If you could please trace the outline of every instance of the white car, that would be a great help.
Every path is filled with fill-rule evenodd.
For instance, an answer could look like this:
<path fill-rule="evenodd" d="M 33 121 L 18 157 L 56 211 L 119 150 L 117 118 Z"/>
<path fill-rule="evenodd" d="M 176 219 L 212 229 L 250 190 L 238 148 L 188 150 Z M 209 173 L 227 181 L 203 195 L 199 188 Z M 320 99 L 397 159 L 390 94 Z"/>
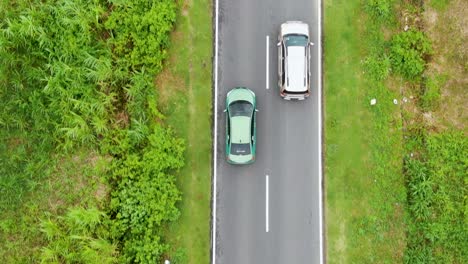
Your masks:
<path fill-rule="evenodd" d="M 281 25 L 278 40 L 278 85 L 280 89 L 280 94 L 284 99 L 289 100 L 294 99 L 299 100 L 303 100 L 310 95 L 310 47 L 314 44 L 309 41 L 309 28 L 306 23 L 299 21 L 287 21 Z"/>

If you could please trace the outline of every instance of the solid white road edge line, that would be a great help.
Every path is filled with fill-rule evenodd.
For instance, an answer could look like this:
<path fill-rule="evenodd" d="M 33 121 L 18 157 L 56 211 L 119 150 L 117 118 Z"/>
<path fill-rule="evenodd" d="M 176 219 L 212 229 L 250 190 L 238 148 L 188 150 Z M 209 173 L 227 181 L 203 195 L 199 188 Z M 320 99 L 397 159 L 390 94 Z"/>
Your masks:
<path fill-rule="evenodd" d="M 269 37 L 267 34 L 266 39 L 266 89 L 269 89 Z"/>
<path fill-rule="evenodd" d="M 270 176 L 266 175 L 266 232 L 269 232 L 269 177 Z"/>
<path fill-rule="evenodd" d="M 322 183 L 322 176 L 323 178 L 322 171 L 322 141 L 321 143 L 322 137 L 322 109 L 321 102 L 322 91 L 321 82 L 322 78 L 321 73 L 321 54 L 322 56 L 321 49 L 321 24 L 322 20 L 321 15 L 321 0 L 317 2 L 319 6 L 317 7 L 318 13 L 318 65 L 318 110 L 319 119 L 318 130 L 319 128 L 318 135 L 319 145 L 318 150 L 319 164 L 318 168 L 319 176 L 319 182 L 318 186 L 319 190 L 319 224 L 320 244 L 319 242 L 320 248 L 320 254 L 319 252 L 320 263 L 324 263 L 323 254 L 323 222 L 322 224 L 323 218 Z"/>
<path fill-rule="evenodd" d="M 218 14 L 219 4 L 218 0 L 215 0 L 216 9 L 215 10 L 215 54 L 214 58 L 215 62 L 214 69 L 215 67 L 214 90 L 214 119 L 213 148 L 213 178 L 214 184 L 213 182 L 212 213 L 212 264 L 216 264 L 216 218 L 217 208 L 216 204 L 217 196 L 217 124 L 217 116 L 218 108 L 217 110 L 218 102 L 218 25 L 219 19 Z"/>

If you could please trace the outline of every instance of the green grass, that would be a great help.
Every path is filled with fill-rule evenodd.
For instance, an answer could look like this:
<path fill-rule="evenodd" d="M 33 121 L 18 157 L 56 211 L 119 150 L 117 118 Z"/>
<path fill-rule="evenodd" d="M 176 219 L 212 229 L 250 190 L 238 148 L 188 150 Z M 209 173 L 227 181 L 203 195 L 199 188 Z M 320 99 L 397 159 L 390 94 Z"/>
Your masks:
<path fill-rule="evenodd" d="M 88 207 L 104 205 L 108 188 L 99 180 L 108 165 L 108 160 L 96 153 L 86 149 L 82 149 L 71 155 L 54 155 L 50 157 L 51 162 L 45 168 L 50 171 L 46 176 L 35 180 L 36 184 L 34 188 L 27 191 L 22 198 L 21 204 L 12 209 L 2 211 L 0 215 L 0 241 L 2 241 L 0 248 L 0 263 L 33 263 L 38 261 L 42 246 L 46 245 L 46 237 L 39 229 L 40 219 L 62 215 L 70 208 L 76 206 Z"/>
<path fill-rule="evenodd" d="M 430 0 L 429 2 L 430 6 L 431 6 L 439 11 L 444 11 L 450 3 L 451 0 Z"/>
<path fill-rule="evenodd" d="M 173 127 L 179 136 L 185 139 L 186 145 L 186 165 L 178 176 L 178 185 L 182 193 L 182 201 L 180 205 L 181 216 L 178 221 L 170 225 L 167 231 L 172 248 L 170 256 L 175 263 L 208 263 L 210 248 L 210 205 L 211 183 L 211 107 L 212 91 L 211 87 L 212 53 L 211 0 L 187 1 L 182 6 L 176 25 L 176 29 L 171 38 L 172 43 L 169 52 L 170 59 L 166 62 L 166 68 L 156 81 L 160 100 L 159 104 L 162 112 L 167 117 L 166 122 Z"/>
<path fill-rule="evenodd" d="M 404 219 L 405 189 L 402 174 L 402 142 L 400 109 L 392 103 L 393 98 L 399 98 L 398 93 L 391 91 L 383 80 L 372 80 L 369 75 L 364 74 L 365 68 L 363 63 L 368 55 L 382 48 L 381 42 L 383 38 L 378 27 L 370 27 L 359 0 L 348 1 L 327 1 L 325 5 L 325 80 L 325 107 L 326 195 L 327 259 L 329 263 L 401 263 L 405 246 Z M 369 101 L 373 98 L 377 98 L 377 105 L 371 107 Z"/>

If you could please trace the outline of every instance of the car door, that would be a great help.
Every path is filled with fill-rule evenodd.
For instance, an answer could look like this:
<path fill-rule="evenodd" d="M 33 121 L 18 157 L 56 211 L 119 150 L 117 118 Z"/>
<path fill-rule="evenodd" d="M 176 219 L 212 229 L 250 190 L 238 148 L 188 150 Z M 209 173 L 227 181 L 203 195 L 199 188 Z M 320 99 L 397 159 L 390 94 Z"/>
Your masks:
<path fill-rule="evenodd" d="M 252 115 L 251 131 L 252 139 L 251 141 L 252 145 L 252 153 L 255 154 L 256 148 L 256 115 L 258 110 L 256 109 L 254 109 L 254 111 Z"/>
<path fill-rule="evenodd" d="M 230 130 L 230 114 L 228 108 L 225 110 L 226 116 L 226 138 L 225 142 L 226 152 L 227 156 L 229 154 L 230 146 L 230 137 L 231 139 Z"/>
<path fill-rule="evenodd" d="M 282 41 L 281 38 L 277 45 L 278 47 L 278 85 L 279 87 L 283 87 L 284 83 L 284 46 Z"/>

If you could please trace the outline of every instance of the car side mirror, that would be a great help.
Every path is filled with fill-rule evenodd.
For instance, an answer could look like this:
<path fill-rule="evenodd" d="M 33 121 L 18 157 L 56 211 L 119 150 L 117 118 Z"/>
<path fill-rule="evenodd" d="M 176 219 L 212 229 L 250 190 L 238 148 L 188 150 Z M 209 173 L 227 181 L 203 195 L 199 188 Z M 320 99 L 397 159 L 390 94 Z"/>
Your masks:
<path fill-rule="evenodd" d="M 224 109 L 223 112 L 227 112 L 227 109 Z"/>
<path fill-rule="evenodd" d="M 277 45 L 278 47 L 281 46 L 281 42 L 278 42 Z"/>
<path fill-rule="evenodd" d="M 314 43 L 312 42 L 309 43 L 310 46 L 314 46 Z"/>
<path fill-rule="evenodd" d="M 258 112 L 260 110 L 256 109 L 255 108 L 255 112 Z"/>

